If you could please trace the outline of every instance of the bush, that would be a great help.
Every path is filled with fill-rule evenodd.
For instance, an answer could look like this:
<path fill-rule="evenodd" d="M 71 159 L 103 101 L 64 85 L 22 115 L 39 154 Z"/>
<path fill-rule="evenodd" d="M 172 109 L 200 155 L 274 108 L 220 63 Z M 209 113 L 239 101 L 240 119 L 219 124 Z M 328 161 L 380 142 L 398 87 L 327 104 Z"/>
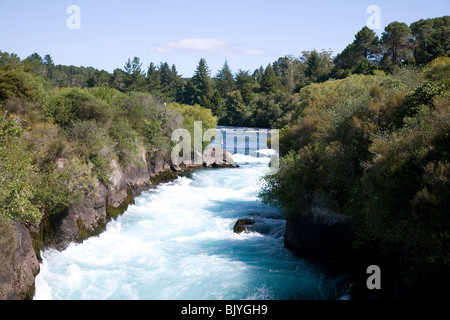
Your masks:
<path fill-rule="evenodd" d="M 139 162 L 139 155 L 140 149 L 142 145 L 141 139 L 136 131 L 132 127 L 126 119 L 125 119 L 115 121 L 110 127 L 109 130 L 109 134 L 111 138 L 115 144 L 115 152 L 118 156 L 120 163 L 124 166 L 135 164 Z"/>
<path fill-rule="evenodd" d="M 47 122 L 34 122 L 32 127 L 24 133 L 23 140 L 27 145 L 27 149 L 33 154 L 34 162 L 39 168 L 43 168 L 47 165 L 51 164 L 55 164 L 57 159 L 67 157 L 71 147 L 65 136 L 57 125 Z"/>
<path fill-rule="evenodd" d="M 189 131 L 192 139 L 191 145 L 193 151 L 194 145 L 194 121 L 202 121 L 202 138 L 204 133 L 204 132 L 210 129 L 216 128 L 217 124 L 217 119 L 213 115 L 210 109 L 204 108 L 198 105 L 192 105 L 194 106 L 184 104 L 172 103 L 168 107 L 180 113 L 183 119 L 181 124 L 177 128 L 173 128 L 173 130 L 177 129 L 181 127 Z M 211 142 L 203 142 L 203 148 L 205 148 Z M 171 136 L 172 132 L 170 132 L 169 137 Z"/>
<path fill-rule="evenodd" d="M 47 214 L 56 214 L 73 204 L 81 202 L 86 196 L 97 191 L 97 179 L 92 173 L 92 165 L 89 165 L 86 161 L 75 156 L 64 160 L 62 168 L 55 165 L 49 165 L 40 172 L 40 178 L 35 196 L 35 200 L 41 211 Z"/>
<path fill-rule="evenodd" d="M 100 181 L 104 182 L 106 184 L 111 184 L 109 179 L 111 172 L 110 163 L 114 156 L 113 150 L 114 145 L 109 136 L 106 128 L 101 126 L 95 120 L 85 120 L 81 121 L 75 122 L 69 130 L 68 137 L 77 142 L 77 153 L 82 154 L 85 159 L 89 160 L 94 164 L 96 172 Z"/>
<path fill-rule="evenodd" d="M 29 80 L 29 76 L 22 70 L 16 70 L 9 67 L 0 69 L 0 100 L 7 100 L 11 98 L 18 98 L 30 101 L 36 99 L 37 95 L 34 88 L 32 83 Z"/>
<path fill-rule="evenodd" d="M 39 178 L 37 169 L 33 166 L 31 155 L 26 152 L 22 144 L 18 138 L 22 133 L 20 129 L 15 126 L 13 122 L 0 117 L 0 137 L 1 141 L 0 146 L 0 213 L 6 217 L 15 220 L 22 220 L 26 222 L 39 222 L 42 214 L 34 202 L 33 202 L 36 190 L 37 182 Z"/>
<path fill-rule="evenodd" d="M 62 129 L 67 129 L 75 122 L 81 120 L 94 120 L 104 125 L 110 122 L 114 114 L 113 109 L 108 105 L 92 95 L 86 90 L 75 88 L 64 90 L 54 97 L 53 101 L 50 102 L 46 108 L 46 112 Z"/>

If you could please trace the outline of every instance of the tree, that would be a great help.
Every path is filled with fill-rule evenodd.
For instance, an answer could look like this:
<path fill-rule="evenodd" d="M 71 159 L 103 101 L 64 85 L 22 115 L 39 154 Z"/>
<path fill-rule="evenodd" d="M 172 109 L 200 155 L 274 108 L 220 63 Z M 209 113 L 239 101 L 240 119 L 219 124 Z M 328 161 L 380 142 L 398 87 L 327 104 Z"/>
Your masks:
<path fill-rule="evenodd" d="M 379 52 L 379 39 L 375 32 L 366 26 L 365 26 L 355 35 L 355 39 L 353 43 L 355 44 L 355 50 L 358 58 L 365 58 L 371 61 L 376 60 L 376 56 Z"/>
<path fill-rule="evenodd" d="M 214 93 L 211 98 L 211 102 L 212 108 L 211 108 L 213 115 L 218 116 L 216 117 L 221 118 L 225 116 L 225 111 L 226 113 L 224 100 L 221 96 L 218 90 L 215 90 Z"/>
<path fill-rule="evenodd" d="M 124 71 L 118 68 L 113 71 L 113 75 L 111 76 L 109 84 L 111 87 L 123 92 L 125 91 L 125 86 L 124 77 L 125 79 Z"/>
<path fill-rule="evenodd" d="M 235 86 L 235 82 L 231 69 L 229 68 L 227 60 L 226 60 L 221 70 L 217 73 L 216 77 L 217 81 L 217 88 L 222 98 L 225 98 L 228 93 L 234 90 Z"/>
<path fill-rule="evenodd" d="M 225 122 L 230 125 L 240 125 L 242 120 L 242 115 L 245 108 L 245 105 L 241 95 L 239 91 L 237 90 L 229 93 L 228 96 L 225 107 L 226 109 Z"/>
<path fill-rule="evenodd" d="M 445 17 L 424 20 L 420 20 L 411 24 L 411 29 L 414 40 L 413 48 L 415 61 L 417 65 L 424 65 L 441 56 L 450 56 L 450 47 L 448 43 L 450 36 L 450 16 L 443 16 Z"/>
<path fill-rule="evenodd" d="M 259 68 L 255 70 L 253 74 L 253 77 L 260 85 L 264 74 L 265 69 L 262 67 L 264 66 L 260 66 Z"/>
<path fill-rule="evenodd" d="M 22 99 L 31 101 L 36 98 L 36 89 L 34 85 L 30 80 L 29 75 L 20 68 L 17 70 L 13 70 L 9 64 L 5 69 L 0 69 L 0 100 L 7 100 L 16 97 Z"/>
<path fill-rule="evenodd" d="M 392 65 L 396 65 L 407 61 L 412 52 L 411 41 L 411 30 L 405 23 L 395 22 L 391 22 L 386 28 L 382 35 L 381 42 L 383 48 L 385 52 L 382 62 L 383 65 L 388 67 Z"/>
<path fill-rule="evenodd" d="M 4 66 L 9 65 L 16 66 L 20 64 L 20 58 L 16 55 L 18 54 L 5 52 L 0 51 L 0 66 Z"/>
<path fill-rule="evenodd" d="M 314 50 L 315 51 L 310 52 L 309 56 L 307 56 L 306 65 L 305 75 L 313 82 L 317 82 L 321 76 L 324 72 L 324 65 L 318 53 Z"/>
<path fill-rule="evenodd" d="M 261 90 L 266 93 L 275 93 L 282 90 L 282 85 L 280 81 L 276 76 L 274 71 L 271 65 L 269 64 L 266 68 L 262 77 L 261 84 Z"/>
<path fill-rule="evenodd" d="M 128 59 L 124 67 L 125 73 L 125 86 L 128 91 L 138 91 L 142 92 L 146 91 L 146 80 L 143 71 L 141 70 L 142 64 L 139 57 L 134 57 L 132 61 Z"/>
<path fill-rule="evenodd" d="M 161 64 L 158 71 L 160 80 L 161 91 L 167 98 L 171 100 L 175 100 L 177 88 L 179 84 L 179 78 L 175 65 L 169 66 L 167 62 Z"/>
<path fill-rule="evenodd" d="M 361 70 L 361 67 L 372 69 L 376 67 L 374 63 L 377 59 L 378 53 L 380 52 L 379 47 L 379 41 L 378 37 L 372 30 L 365 26 L 355 35 L 355 40 L 349 45 L 339 54 L 335 57 L 335 66 L 332 75 L 338 78 L 343 78 L 350 74 L 355 72 L 356 69 Z M 355 73 L 365 73 L 359 71 Z"/>
<path fill-rule="evenodd" d="M 147 74 L 148 90 L 151 93 L 157 92 L 160 90 L 160 86 L 161 84 L 159 71 L 158 69 L 153 62 L 151 62 L 148 68 Z"/>
<path fill-rule="evenodd" d="M 37 53 L 33 53 L 24 60 L 23 61 L 23 62 L 25 66 L 25 70 L 29 70 L 34 73 L 40 76 L 45 76 L 46 72 L 46 67 L 43 62 L 43 58 Z"/>
<path fill-rule="evenodd" d="M 50 55 L 48 53 L 44 58 L 44 62 L 43 62 L 46 67 L 47 74 L 46 74 L 48 78 L 53 80 L 53 75 L 54 63 Z"/>
<path fill-rule="evenodd" d="M 212 92 L 212 88 L 209 75 L 211 75 L 205 59 L 201 58 L 198 65 L 194 75 L 192 78 L 192 83 L 194 90 L 193 94 L 190 98 L 193 104 L 201 104 L 204 96 L 205 97 Z"/>
<path fill-rule="evenodd" d="M 273 65 L 274 71 L 279 77 L 284 87 L 292 94 L 306 84 L 306 80 L 304 67 L 300 60 L 296 59 L 294 56 L 290 55 L 278 59 Z"/>
<path fill-rule="evenodd" d="M 237 88 L 240 92 L 244 103 L 248 105 L 253 97 L 255 92 L 259 89 L 259 85 L 255 79 L 250 73 L 249 71 L 244 71 L 240 69 L 239 69 L 235 76 L 236 80 L 236 84 Z"/>

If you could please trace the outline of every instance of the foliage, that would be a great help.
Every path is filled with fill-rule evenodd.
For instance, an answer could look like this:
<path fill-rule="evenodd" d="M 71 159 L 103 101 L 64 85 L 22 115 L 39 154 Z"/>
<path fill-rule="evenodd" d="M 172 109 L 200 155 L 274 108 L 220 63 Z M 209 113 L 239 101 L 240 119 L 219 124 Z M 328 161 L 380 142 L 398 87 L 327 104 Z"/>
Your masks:
<path fill-rule="evenodd" d="M 422 19 L 411 24 L 411 31 L 414 38 L 414 56 L 415 60 L 418 65 L 424 65 L 441 56 L 450 56 L 450 48 L 448 45 L 448 41 L 450 34 L 450 16 L 441 17 L 432 19 Z"/>
<path fill-rule="evenodd" d="M 119 119 L 112 124 L 109 129 L 109 134 L 110 138 L 114 141 L 115 145 L 115 152 L 119 158 L 119 162 L 125 167 L 131 164 L 139 163 L 139 153 L 140 149 L 143 144 L 139 135 L 132 127 L 129 122 L 125 119 Z"/>
<path fill-rule="evenodd" d="M 90 160 L 95 166 L 96 172 L 99 179 L 106 184 L 110 183 L 109 177 L 111 173 L 110 164 L 114 157 L 113 149 L 113 144 L 109 137 L 107 129 L 101 126 L 94 120 L 79 120 L 72 125 L 68 132 L 70 139 L 76 142 L 77 154 L 81 154 L 86 159 Z"/>
<path fill-rule="evenodd" d="M 190 134 L 192 139 L 191 144 L 192 150 L 194 150 L 194 121 L 200 121 L 202 125 L 202 138 L 205 130 L 216 128 L 217 124 L 217 119 L 213 115 L 210 109 L 203 108 L 198 105 L 191 106 L 183 104 L 173 103 L 168 106 L 181 114 L 183 118 L 182 127 L 188 130 Z M 210 143 L 207 142 L 203 142 L 203 149 Z"/>
<path fill-rule="evenodd" d="M 382 33 L 381 43 L 385 51 L 382 62 L 383 66 L 389 67 L 392 65 L 396 65 L 402 62 L 406 62 L 410 54 L 412 49 L 410 41 L 411 33 L 411 29 L 404 23 L 392 22 L 385 28 L 385 32 Z"/>
<path fill-rule="evenodd" d="M 36 90 L 37 90 L 37 86 L 35 86 L 32 80 L 32 76 L 25 72 L 22 68 L 18 67 L 17 69 L 13 68 L 9 65 L 4 68 L 0 68 L 0 100 L 7 100 L 14 97 L 29 101 L 34 100 L 38 97 Z"/>
<path fill-rule="evenodd" d="M 100 123 L 105 124 L 110 121 L 113 112 L 109 105 L 96 98 L 86 90 L 76 88 L 72 88 L 67 90 L 63 90 L 57 95 L 54 98 L 46 107 L 46 114 L 54 120 L 58 125 L 64 129 L 68 129 L 76 120 L 94 120 Z"/>
<path fill-rule="evenodd" d="M 21 132 L 11 121 L 0 117 L 0 137 L 2 137 L 2 142 L 0 145 L 0 211 L 2 215 L 11 219 L 19 219 L 28 222 L 38 222 L 43 214 L 33 201 L 37 190 L 37 169 L 33 166 L 31 156 L 25 152 L 23 146 L 18 140 Z"/>
<path fill-rule="evenodd" d="M 393 74 L 353 75 L 341 80 L 331 80 L 318 84 L 312 84 L 302 89 L 288 125 L 281 130 L 280 145 L 281 159 L 279 172 L 275 175 L 265 177 L 260 196 L 264 202 L 278 205 L 286 209 L 288 215 L 301 215 L 316 193 L 325 193 L 336 202 L 341 213 L 349 216 L 358 238 L 355 244 L 361 250 L 375 246 L 384 257 L 397 256 L 401 273 L 399 277 L 401 284 L 426 287 L 432 282 L 449 281 L 445 271 L 450 267 L 450 217 L 448 213 L 450 194 L 450 100 L 448 82 L 448 58 L 438 58 L 422 70 L 415 68 L 398 69 Z"/>
<path fill-rule="evenodd" d="M 379 40 L 375 33 L 366 26 L 365 26 L 355 35 L 355 39 L 352 44 L 348 45 L 341 53 L 336 56 L 333 73 L 338 79 L 346 76 L 350 73 L 369 74 L 376 68 L 375 64 L 379 51 Z"/>

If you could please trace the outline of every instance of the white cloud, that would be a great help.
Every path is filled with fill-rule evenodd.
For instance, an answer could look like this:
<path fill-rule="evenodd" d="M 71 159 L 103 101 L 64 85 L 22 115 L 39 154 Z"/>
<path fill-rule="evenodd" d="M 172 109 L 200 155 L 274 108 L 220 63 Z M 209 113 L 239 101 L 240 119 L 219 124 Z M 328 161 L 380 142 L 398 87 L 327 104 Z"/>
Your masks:
<path fill-rule="evenodd" d="M 168 53 L 173 53 L 182 52 L 186 53 L 197 52 L 204 52 L 214 54 L 219 54 L 231 56 L 241 55 L 250 56 L 268 56 L 265 51 L 258 49 L 243 49 L 241 45 L 234 44 L 225 39 L 219 38 L 188 38 L 179 41 L 166 43 L 150 49 L 151 52 Z"/>
<path fill-rule="evenodd" d="M 265 56 L 268 54 L 264 51 L 259 49 L 248 49 L 243 51 L 244 55 L 251 56 Z"/>
<path fill-rule="evenodd" d="M 157 47 L 151 50 L 163 53 L 182 51 L 183 52 L 203 51 L 216 52 L 222 52 L 227 50 L 231 47 L 228 41 L 224 39 L 212 38 L 190 38 L 175 42 L 170 42 Z"/>

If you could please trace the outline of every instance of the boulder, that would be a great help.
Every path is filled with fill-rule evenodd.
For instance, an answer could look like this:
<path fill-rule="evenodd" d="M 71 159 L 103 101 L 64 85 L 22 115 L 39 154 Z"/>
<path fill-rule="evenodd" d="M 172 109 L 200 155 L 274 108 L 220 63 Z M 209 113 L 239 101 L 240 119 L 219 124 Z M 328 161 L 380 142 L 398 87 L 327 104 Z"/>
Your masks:
<path fill-rule="evenodd" d="M 247 233 L 250 232 L 251 232 L 251 227 L 254 223 L 253 219 L 245 218 L 244 218 L 237 220 L 237 221 L 234 226 L 233 231 L 234 229 L 234 232 L 239 234 L 243 232 Z"/>
<path fill-rule="evenodd" d="M 234 162 L 232 157 L 230 153 L 223 149 L 219 147 L 209 147 L 204 150 L 203 155 L 203 166 L 206 167 L 212 167 L 210 166 L 218 167 L 231 166 Z"/>

